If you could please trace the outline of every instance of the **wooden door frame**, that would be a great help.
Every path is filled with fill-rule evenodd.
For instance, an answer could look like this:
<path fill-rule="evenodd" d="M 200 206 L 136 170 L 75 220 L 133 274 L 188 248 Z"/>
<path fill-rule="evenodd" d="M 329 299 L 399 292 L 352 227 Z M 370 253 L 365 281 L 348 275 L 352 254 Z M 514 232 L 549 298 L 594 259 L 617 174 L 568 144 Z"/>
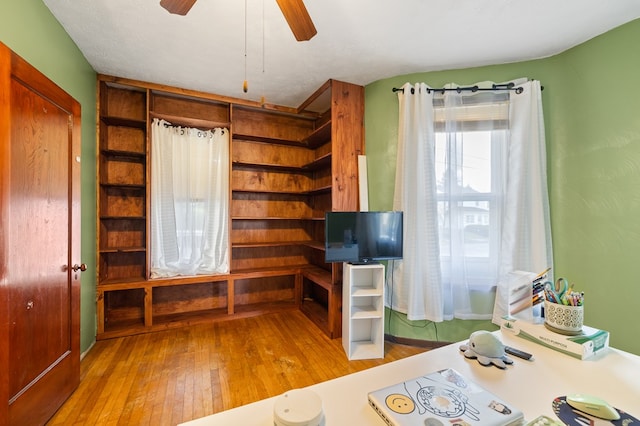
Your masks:
<path fill-rule="evenodd" d="M 11 70 L 10 51 L 4 44 L 0 43 L 0 175 L 0 195 L 8 192 L 10 172 L 10 158 L 9 145 L 11 129 L 8 120 L 10 112 L 10 88 Z M 8 251 L 4 225 L 0 229 L 0 367 L 8 366 L 9 354 L 6 349 L 9 344 L 9 308 L 8 291 L 6 279 L 6 268 Z M 8 424 L 9 381 L 5 379 L 0 382 L 0 425 Z M 0 206 L 0 223 L 7 223 L 9 207 L 3 202 Z"/>

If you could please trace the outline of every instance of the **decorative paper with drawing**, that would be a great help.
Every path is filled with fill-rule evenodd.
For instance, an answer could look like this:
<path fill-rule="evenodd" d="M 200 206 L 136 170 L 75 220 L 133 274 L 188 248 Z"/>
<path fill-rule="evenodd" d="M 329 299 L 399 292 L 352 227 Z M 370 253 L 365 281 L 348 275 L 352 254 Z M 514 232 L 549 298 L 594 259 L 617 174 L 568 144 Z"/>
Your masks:
<path fill-rule="evenodd" d="M 425 425 L 470 425 L 503 426 L 521 423 L 524 413 L 461 375 L 453 369 L 446 369 L 422 376 L 368 393 L 369 403 L 388 424 L 396 426 Z"/>

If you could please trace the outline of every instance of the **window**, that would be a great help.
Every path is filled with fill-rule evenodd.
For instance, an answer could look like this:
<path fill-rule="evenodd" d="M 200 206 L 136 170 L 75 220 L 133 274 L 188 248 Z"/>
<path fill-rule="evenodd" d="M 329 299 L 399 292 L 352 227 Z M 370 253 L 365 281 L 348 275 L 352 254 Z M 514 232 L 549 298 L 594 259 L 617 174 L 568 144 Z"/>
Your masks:
<path fill-rule="evenodd" d="M 464 269 L 468 285 L 490 286 L 495 284 L 495 275 L 493 271 L 497 262 L 492 261 L 492 255 L 497 253 L 499 240 L 496 235 L 499 231 L 498 222 L 500 193 L 497 186 L 491 183 L 501 178 L 497 176 L 501 167 L 492 164 L 492 158 L 497 155 L 494 151 L 501 151 L 505 130 L 491 130 L 461 132 L 449 137 L 445 132 L 437 132 L 435 141 L 435 164 L 438 205 L 438 218 L 441 260 L 451 267 L 454 262 Z M 459 261 L 454 261 L 457 256 Z"/>
<path fill-rule="evenodd" d="M 186 275 L 225 273 L 229 272 L 228 221 L 229 187 L 229 138 L 227 129 L 216 129 L 209 131 L 171 126 L 167 121 L 155 119 L 152 127 L 151 202 L 151 278 Z"/>
<path fill-rule="evenodd" d="M 508 91 L 498 90 L 489 82 L 483 82 L 466 90 L 448 86 L 448 90 L 431 89 L 426 83 L 406 84 L 398 93 L 399 107 L 398 150 L 394 199 L 394 209 L 403 210 L 406 220 L 404 258 L 390 265 L 396 286 L 386 301 L 391 308 L 406 313 L 409 320 L 425 319 L 430 320 L 500 318 L 506 302 L 498 290 L 494 312 L 475 303 L 474 295 L 495 286 L 503 287 L 500 278 L 514 270 L 539 271 L 553 264 L 546 178 L 546 158 L 540 81 L 520 79 Z M 477 87 L 494 88 L 489 90 L 473 90 Z"/>
<path fill-rule="evenodd" d="M 485 313 L 476 311 L 469 291 L 478 290 L 485 293 L 496 285 L 500 252 L 502 205 L 505 178 L 503 160 L 508 134 L 508 111 L 509 93 L 471 93 L 465 96 L 449 94 L 434 98 L 435 170 L 439 244 L 442 280 L 450 286 L 457 318 L 473 318 Z"/>

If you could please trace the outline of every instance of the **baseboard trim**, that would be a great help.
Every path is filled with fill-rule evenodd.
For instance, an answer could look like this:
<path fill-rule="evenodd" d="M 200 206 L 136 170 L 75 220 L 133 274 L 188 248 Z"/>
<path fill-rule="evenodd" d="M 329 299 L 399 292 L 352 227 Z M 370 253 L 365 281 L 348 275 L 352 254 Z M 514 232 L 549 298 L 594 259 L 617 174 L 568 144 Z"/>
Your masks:
<path fill-rule="evenodd" d="M 83 352 L 82 352 L 80 356 L 80 357 L 81 362 L 84 358 L 93 347 L 97 341 L 94 339 L 90 346 Z"/>

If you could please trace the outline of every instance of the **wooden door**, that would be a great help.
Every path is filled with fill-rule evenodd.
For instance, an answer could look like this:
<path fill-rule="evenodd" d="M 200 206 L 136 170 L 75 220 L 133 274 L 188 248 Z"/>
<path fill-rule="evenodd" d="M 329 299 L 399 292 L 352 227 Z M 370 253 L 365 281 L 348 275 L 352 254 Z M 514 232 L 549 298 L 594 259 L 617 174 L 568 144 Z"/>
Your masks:
<path fill-rule="evenodd" d="M 0 239 L 0 424 L 33 425 L 44 424 L 55 412 L 78 385 L 80 369 L 79 338 L 79 305 L 80 287 L 79 266 L 75 272 L 73 266 L 80 263 L 79 187 L 80 183 L 80 106 L 74 99 L 6 47 L 0 43 L 0 215 L 2 222 Z"/>

